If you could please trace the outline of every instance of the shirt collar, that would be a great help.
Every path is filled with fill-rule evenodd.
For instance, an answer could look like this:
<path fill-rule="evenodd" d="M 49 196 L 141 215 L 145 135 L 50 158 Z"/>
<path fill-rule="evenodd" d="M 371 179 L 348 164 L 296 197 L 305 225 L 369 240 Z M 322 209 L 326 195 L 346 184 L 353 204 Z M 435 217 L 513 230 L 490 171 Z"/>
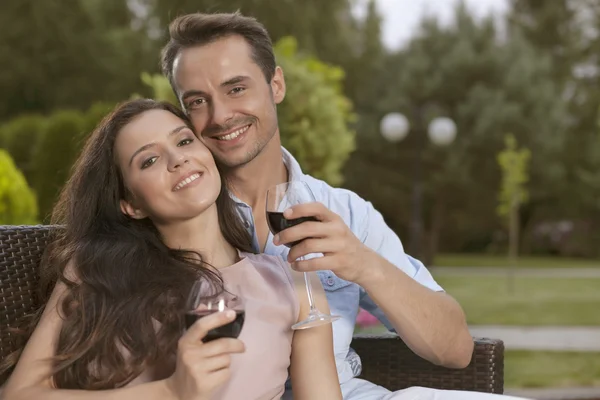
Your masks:
<path fill-rule="evenodd" d="M 283 161 L 288 170 L 289 178 L 288 176 L 289 181 L 301 180 L 304 174 L 297 160 L 293 157 L 291 153 L 282 146 L 281 148 L 283 157 Z"/>
<path fill-rule="evenodd" d="M 289 181 L 301 180 L 304 175 L 300 165 L 290 152 L 282 146 L 281 148 L 282 152 L 283 161 L 288 171 L 288 177 Z M 245 205 L 245 203 L 232 193 L 230 191 L 230 196 L 236 203 Z"/>

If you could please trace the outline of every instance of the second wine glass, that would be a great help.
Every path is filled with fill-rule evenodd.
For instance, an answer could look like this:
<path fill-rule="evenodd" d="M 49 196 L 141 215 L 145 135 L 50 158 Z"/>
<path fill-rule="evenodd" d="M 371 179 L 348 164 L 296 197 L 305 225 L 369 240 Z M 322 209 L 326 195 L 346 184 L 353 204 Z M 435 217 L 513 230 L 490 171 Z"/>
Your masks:
<path fill-rule="evenodd" d="M 232 321 L 219 327 L 210 330 L 204 338 L 202 342 L 207 342 L 224 337 L 237 338 L 240 334 L 244 324 L 245 318 L 245 301 L 237 294 L 232 293 L 220 288 L 206 280 L 202 279 L 194 283 L 188 298 L 186 307 L 185 322 L 186 328 L 190 328 L 195 321 L 210 314 L 230 309 L 236 311 L 236 318 Z M 236 286 L 236 293 L 240 292 L 239 286 Z"/>
<path fill-rule="evenodd" d="M 308 221 L 318 221 L 313 217 L 304 217 L 292 219 L 286 219 L 283 214 L 284 210 L 294 205 L 312 202 L 316 201 L 312 192 L 306 183 L 299 181 L 293 181 L 272 186 L 268 191 L 266 205 L 267 221 L 271 232 L 274 236 L 283 230 Z M 309 274 L 305 272 L 304 277 L 310 308 L 308 317 L 292 326 L 292 329 L 305 329 L 325 324 L 331 323 L 341 317 L 338 316 L 326 314 L 318 310 L 314 302 Z M 300 242 L 285 243 L 286 247 L 292 247 Z M 299 259 L 303 260 L 304 256 Z"/>

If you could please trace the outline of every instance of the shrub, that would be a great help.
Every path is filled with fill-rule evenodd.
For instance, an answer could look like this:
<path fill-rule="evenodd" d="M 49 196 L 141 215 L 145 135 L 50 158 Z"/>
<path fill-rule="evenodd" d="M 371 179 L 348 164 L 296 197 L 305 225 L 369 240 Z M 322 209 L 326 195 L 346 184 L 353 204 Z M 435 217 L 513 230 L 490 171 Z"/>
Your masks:
<path fill-rule="evenodd" d="M 38 212 L 35 195 L 29 186 L 23 174 L 16 166 L 13 160 L 7 151 L 0 149 L 0 225 L 36 224 L 37 212 Z"/>

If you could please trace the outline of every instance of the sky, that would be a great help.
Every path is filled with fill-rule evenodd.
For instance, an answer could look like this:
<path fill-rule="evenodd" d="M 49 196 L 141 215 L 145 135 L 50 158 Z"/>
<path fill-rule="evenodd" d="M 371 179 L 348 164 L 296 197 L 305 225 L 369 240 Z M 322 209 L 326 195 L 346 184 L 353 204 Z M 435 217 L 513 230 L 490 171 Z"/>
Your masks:
<path fill-rule="evenodd" d="M 425 15 L 434 15 L 444 24 L 451 23 L 454 9 L 459 0 L 376 0 L 379 13 L 384 17 L 382 32 L 383 40 L 387 47 L 394 49 L 401 48 L 417 30 L 421 18 Z M 490 14 L 501 15 L 508 10 L 508 0 L 463 0 L 471 11 L 477 16 L 485 16 Z M 356 11 L 358 15 L 363 15 L 367 0 L 359 0 Z"/>

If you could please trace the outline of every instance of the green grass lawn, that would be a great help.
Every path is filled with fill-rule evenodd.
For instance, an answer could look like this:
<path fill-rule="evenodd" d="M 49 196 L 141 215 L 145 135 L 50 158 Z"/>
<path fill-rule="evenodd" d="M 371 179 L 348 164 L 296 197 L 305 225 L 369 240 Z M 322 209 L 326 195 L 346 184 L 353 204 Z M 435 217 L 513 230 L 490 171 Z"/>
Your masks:
<path fill-rule="evenodd" d="M 545 325 L 569 325 L 600 326 L 600 279 L 519 277 L 515 278 L 514 292 L 509 292 L 506 278 L 478 276 L 440 276 L 435 278 L 438 283 L 461 304 L 467 316 L 468 323 L 474 325 L 494 324 L 505 325 L 524 325 L 528 326 Z"/>
<path fill-rule="evenodd" d="M 560 325 L 564 326 L 575 325 L 600 326 L 600 279 L 515 277 L 515 292 L 509 292 L 505 278 L 480 276 L 436 276 L 433 270 L 434 276 L 445 290 L 458 300 L 466 312 L 468 323 L 472 325 L 492 324 L 497 325 L 523 325 L 527 326 Z M 511 351 L 505 352 L 505 387 L 518 388 L 594 386 L 600 386 L 600 353 L 521 351 Z M 362 332 L 382 332 L 386 329 L 380 326 L 368 328 Z"/>
<path fill-rule="evenodd" d="M 503 267 L 509 265 L 507 257 L 500 255 L 472 254 L 441 254 L 436 256 L 432 265 L 441 267 L 446 266 L 475 267 Z M 576 268 L 600 267 L 600 260 L 557 257 L 527 256 L 519 257 L 518 266 L 528 268 Z"/>
<path fill-rule="evenodd" d="M 516 388 L 572 387 L 600 386 L 600 353 L 551 352 L 505 351 L 505 387 Z"/>

